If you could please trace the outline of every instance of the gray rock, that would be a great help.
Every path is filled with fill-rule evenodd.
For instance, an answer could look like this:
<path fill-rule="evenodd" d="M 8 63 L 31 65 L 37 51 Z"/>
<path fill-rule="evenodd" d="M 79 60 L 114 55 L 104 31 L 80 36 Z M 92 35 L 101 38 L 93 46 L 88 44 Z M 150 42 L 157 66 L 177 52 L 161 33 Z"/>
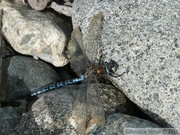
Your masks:
<path fill-rule="evenodd" d="M 143 133 L 148 135 L 152 135 L 153 133 L 153 128 L 159 128 L 161 127 L 149 121 L 145 120 L 135 117 L 119 113 L 115 113 L 117 114 L 114 114 L 109 117 L 108 116 L 107 124 L 105 128 L 105 129 L 98 133 L 90 133 L 96 135 L 96 134 L 101 135 L 126 135 L 124 134 L 131 135 L 139 135 Z M 160 132 L 157 133 L 161 133 L 157 135 L 164 135 Z M 155 132 L 155 130 L 157 131 L 159 129 L 154 129 Z M 140 128 L 142 129 L 137 129 Z"/>
<path fill-rule="evenodd" d="M 74 28 L 80 25 L 83 35 L 83 39 L 85 43 L 87 42 L 89 25 L 93 16 L 100 12 L 104 13 L 103 27 L 101 39 L 102 44 L 99 49 L 100 49 L 105 60 L 112 59 L 119 63 L 120 67 L 116 73 L 120 74 L 125 71 L 130 71 L 119 78 L 110 77 L 111 81 L 119 87 L 128 97 L 148 114 L 162 126 L 173 127 L 179 127 L 180 123 L 180 79 L 179 75 L 180 71 L 180 46 L 179 48 L 180 40 L 179 41 L 180 33 L 179 17 L 180 7 L 180 2 L 175 0 L 163 1 L 148 1 L 142 0 L 132 2 L 124 0 L 116 0 L 112 1 L 106 0 L 101 1 L 97 0 L 94 1 L 90 0 L 76 0 L 74 3 L 74 12 L 72 16 L 73 24 Z"/>
<path fill-rule="evenodd" d="M 4 58 L 3 61 L 3 65 L 2 69 L 3 71 L 2 77 L 3 75 L 2 82 L 2 87 L 0 91 L 0 101 L 3 101 L 17 99 L 17 98 L 25 96 L 38 88 L 53 82 L 55 82 L 59 80 L 59 77 L 55 71 L 47 64 L 39 60 L 34 60 L 33 58 L 22 56 L 15 56 L 13 57 Z"/>
<path fill-rule="evenodd" d="M 16 127 L 19 122 L 20 122 L 21 116 L 17 111 L 18 110 L 16 110 L 11 107 L 3 107 L 5 108 L 0 108 L 0 117 L 1 115 L 0 120 L 0 134 L 4 133 L 2 132 L 7 132 L 7 131 L 12 129 Z"/>
<path fill-rule="evenodd" d="M 30 111 L 23 115 L 22 119 L 17 128 L 8 132 L 10 134 L 16 134 L 21 135 L 23 132 L 23 135 L 26 134 L 54 134 L 52 135 L 61 134 L 73 134 L 71 135 L 77 134 L 76 127 L 76 121 L 73 121 L 72 113 L 75 111 L 80 112 L 82 111 L 78 110 L 74 110 L 75 98 L 79 92 L 79 86 L 77 85 L 71 85 L 73 86 L 62 87 L 61 89 L 45 93 L 38 95 L 39 99 L 33 104 Z M 100 85 L 101 97 L 103 105 L 108 109 L 112 107 L 112 108 L 107 114 L 108 117 L 110 114 L 109 112 L 114 113 L 111 111 L 115 111 L 117 110 L 113 108 L 116 108 L 120 106 L 124 106 L 125 107 L 127 105 L 125 96 L 120 92 L 119 92 L 110 86 L 107 86 L 107 88 L 103 88 L 105 87 L 104 85 Z M 109 91 L 108 93 L 107 90 L 111 91 L 112 89 L 113 93 L 112 95 Z M 82 119 L 84 114 L 81 114 Z M 125 109 L 120 110 L 123 112 Z M 119 99 L 120 96 L 123 99 Z M 86 103 L 86 100 L 82 102 Z M 85 125 L 80 125 L 83 126 Z"/>
<path fill-rule="evenodd" d="M 105 109 L 106 113 L 107 116 L 111 115 L 116 112 L 125 112 L 123 113 L 127 112 L 128 108 L 131 104 L 129 99 L 119 90 L 111 85 L 99 84 L 99 88 L 101 99 L 101 101 Z"/>
<path fill-rule="evenodd" d="M 72 93 L 73 89 L 69 89 L 63 88 L 62 89 L 50 92 L 49 92 L 39 95 L 39 99 L 32 105 L 32 107 L 30 111 L 23 115 L 21 122 L 19 124 L 16 129 L 15 129 L 8 133 L 11 134 L 16 135 L 14 134 L 23 135 L 35 134 L 52 135 L 57 135 L 61 134 L 63 135 L 68 134 L 73 135 L 77 135 L 77 134 L 74 128 L 69 123 L 68 119 L 70 116 L 72 109 L 72 101 L 73 103 Z"/>
<path fill-rule="evenodd" d="M 28 6 L 28 2 L 25 0 L 12 0 L 12 2 L 16 4 Z"/>
<path fill-rule="evenodd" d="M 68 60 L 64 54 L 65 45 L 66 46 L 70 36 L 70 24 L 66 21 L 62 20 L 61 18 L 50 12 L 39 12 L 31 9 L 25 6 L 14 4 L 4 0 L 0 3 L 0 9 L 3 9 L 3 22 L 2 31 L 4 35 L 13 48 L 20 53 L 40 58 L 48 62 L 53 64 L 55 66 L 63 66 L 68 63 Z"/>

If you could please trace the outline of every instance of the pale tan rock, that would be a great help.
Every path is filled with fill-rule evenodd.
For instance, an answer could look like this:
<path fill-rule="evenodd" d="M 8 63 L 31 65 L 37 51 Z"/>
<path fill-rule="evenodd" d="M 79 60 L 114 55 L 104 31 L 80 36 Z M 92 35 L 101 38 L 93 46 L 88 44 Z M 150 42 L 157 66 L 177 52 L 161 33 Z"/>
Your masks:
<path fill-rule="evenodd" d="M 69 6 L 63 5 L 59 5 L 55 2 L 51 2 L 50 7 L 51 8 L 58 12 L 58 13 L 66 15 L 66 16 L 70 16 L 71 18 L 72 12 L 72 7 L 68 5 Z"/>
<path fill-rule="evenodd" d="M 31 9 L 25 6 L 13 4 L 7 1 L 2 1 L 0 4 L 0 8 L 3 9 L 4 14 L 3 15 L 3 22 L 2 31 L 4 35 L 13 48 L 18 52 L 27 55 L 29 55 L 43 59 L 43 60 L 53 64 L 55 66 L 63 66 L 67 64 L 69 62 L 64 54 L 65 47 L 67 43 L 70 32 L 67 22 L 65 22 L 60 18 L 49 12 L 39 12 Z"/>

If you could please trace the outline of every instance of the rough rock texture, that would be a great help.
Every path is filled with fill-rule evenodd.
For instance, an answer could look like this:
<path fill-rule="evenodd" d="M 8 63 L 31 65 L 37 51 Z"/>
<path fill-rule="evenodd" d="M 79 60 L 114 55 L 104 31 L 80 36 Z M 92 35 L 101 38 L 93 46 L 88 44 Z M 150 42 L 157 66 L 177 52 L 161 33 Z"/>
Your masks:
<path fill-rule="evenodd" d="M 75 130 L 72 126 L 68 124 L 68 118 L 71 113 L 72 109 L 72 92 L 73 91 L 62 88 L 62 89 L 58 91 L 54 91 L 50 92 L 40 95 L 38 100 L 33 104 L 31 110 L 24 115 L 20 123 L 17 128 L 11 134 L 15 133 L 20 134 L 22 131 L 25 135 L 32 134 L 42 134 L 46 135 L 51 134 L 49 135 L 64 134 L 76 134 Z"/>
<path fill-rule="evenodd" d="M 79 92 L 79 85 L 70 85 L 72 86 L 62 87 L 61 89 L 45 93 L 42 94 L 38 96 L 39 98 L 32 106 L 30 111 L 23 115 L 23 116 L 20 123 L 19 124 L 16 129 L 11 130 L 6 133 L 14 135 L 16 134 L 21 135 L 22 132 L 24 134 L 22 135 L 31 134 L 50 134 L 54 135 L 65 134 L 77 134 L 76 127 L 76 121 L 73 121 L 72 114 L 72 112 L 76 111 L 79 112 L 81 110 L 74 110 L 74 106 L 75 98 Z M 118 110 L 123 113 L 125 109 L 125 106 L 127 106 L 127 98 L 121 92 L 116 89 L 112 87 L 108 86 L 105 89 L 105 85 L 100 85 L 101 96 L 103 105 L 105 105 L 106 111 L 108 116 L 116 111 L 114 108 L 117 108 L 121 106 L 122 110 Z M 107 90 L 113 92 L 108 94 Z M 86 103 L 86 100 L 82 102 Z M 108 109 L 112 107 L 113 109 Z M 121 97 L 120 99 L 117 97 Z M 83 126 L 85 125 L 80 125 Z"/>
<path fill-rule="evenodd" d="M 64 51 L 67 44 L 67 42 L 70 36 L 70 25 L 66 22 L 64 21 L 60 18 L 49 12 L 40 12 L 30 9 L 27 7 L 20 5 L 13 4 L 7 1 L 3 0 L 0 4 L 0 8 L 3 8 L 3 24 L 2 31 L 4 35 L 13 48 L 18 52 L 24 54 L 34 56 L 34 57 L 38 57 L 46 61 L 51 63 L 56 66 L 64 66 L 68 61 L 65 55 L 64 56 Z"/>
<path fill-rule="evenodd" d="M 114 114 L 113 113 L 118 111 L 119 112 L 126 112 L 128 110 L 127 106 L 129 106 L 131 104 L 128 98 L 119 90 L 118 90 L 114 87 L 110 85 L 100 84 L 99 83 L 99 88 L 101 99 L 102 99 L 102 103 L 106 112 L 107 116 L 108 115 Z"/>
<path fill-rule="evenodd" d="M 106 135 L 123 135 L 127 134 L 132 135 L 139 135 L 143 133 L 149 135 L 153 134 L 154 133 L 150 131 L 152 130 L 148 130 L 147 128 L 160 128 L 159 126 L 151 122 L 146 120 L 140 119 L 136 117 L 131 116 L 119 113 L 115 113 L 117 114 L 114 114 L 109 117 L 108 116 L 107 124 L 104 130 L 98 133 L 96 132 L 91 134 Z M 129 129 L 124 129 L 126 128 L 142 128 L 139 132 L 133 131 Z M 158 135 L 164 135 L 163 132 L 158 132 Z"/>
<path fill-rule="evenodd" d="M 180 123 L 180 67 L 180 39 L 179 41 L 180 33 L 180 24 L 179 26 L 180 19 L 179 15 L 180 9 L 180 5 L 179 1 L 173 0 L 166 1 L 156 0 L 151 1 L 139 0 L 135 1 L 117 0 L 112 1 L 106 0 L 75 0 L 74 4 L 73 23 L 73 27 L 80 26 L 83 34 L 83 38 L 85 43 L 87 38 L 89 25 L 90 21 L 94 15 L 100 12 L 103 12 L 104 16 L 102 38 L 102 45 L 100 49 L 105 60 L 112 59 L 119 63 L 120 67 L 117 72 L 120 74 L 125 71 L 130 71 L 118 78 L 111 78 L 112 81 L 135 103 L 144 110 L 162 126 L 175 127 L 179 127 Z"/>
<path fill-rule="evenodd" d="M 72 14 L 72 6 L 71 5 L 67 5 L 63 4 L 65 5 L 60 5 L 55 2 L 52 1 L 49 7 L 53 9 L 60 14 L 63 14 L 70 17 Z"/>
<path fill-rule="evenodd" d="M 2 87 L 0 91 L 0 101 L 2 101 L 16 99 L 19 97 L 25 96 L 26 95 L 42 86 L 46 85 L 53 82 L 59 81 L 59 77 L 55 71 L 47 64 L 39 60 L 34 60 L 33 58 L 22 56 L 13 56 L 15 57 L 10 57 L 3 59 L 3 64 L 2 62 L 3 67 L 2 68 L 3 72 L 2 77 L 3 75 L 2 82 Z"/>
<path fill-rule="evenodd" d="M 41 10 L 45 9 L 47 5 L 51 0 L 28 0 L 29 5 L 34 9 L 37 10 Z"/>
<path fill-rule="evenodd" d="M 21 118 L 21 115 L 16 111 L 18 110 L 16 110 L 11 107 L 3 107 L 5 108 L 0 108 L 0 117 L 1 115 L 0 120 L 0 134 L 2 134 L 2 133 L 7 131 L 16 127 L 19 122 Z"/>

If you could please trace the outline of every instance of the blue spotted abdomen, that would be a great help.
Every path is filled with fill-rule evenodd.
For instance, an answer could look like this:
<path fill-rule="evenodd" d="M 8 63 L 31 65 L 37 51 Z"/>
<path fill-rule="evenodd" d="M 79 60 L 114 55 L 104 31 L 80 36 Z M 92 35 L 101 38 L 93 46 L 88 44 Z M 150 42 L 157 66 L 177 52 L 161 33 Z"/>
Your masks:
<path fill-rule="evenodd" d="M 58 89 L 61 87 L 72 84 L 75 84 L 76 83 L 84 80 L 84 75 L 83 75 L 78 78 L 73 79 L 60 82 L 53 83 L 51 84 L 38 89 L 38 90 L 35 91 L 31 93 L 31 96 L 35 96 L 43 93 L 49 91 L 53 90 Z"/>

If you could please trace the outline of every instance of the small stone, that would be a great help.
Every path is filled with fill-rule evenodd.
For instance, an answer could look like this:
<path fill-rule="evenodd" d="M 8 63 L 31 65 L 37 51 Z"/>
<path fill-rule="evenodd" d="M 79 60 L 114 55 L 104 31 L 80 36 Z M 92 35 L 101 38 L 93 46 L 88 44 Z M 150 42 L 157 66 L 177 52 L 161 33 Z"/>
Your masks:
<path fill-rule="evenodd" d="M 47 5 L 51 0 L 27 0 L 29 4 L 33 9 L 37 10 L 41 10 L 45 9 Z"/>

